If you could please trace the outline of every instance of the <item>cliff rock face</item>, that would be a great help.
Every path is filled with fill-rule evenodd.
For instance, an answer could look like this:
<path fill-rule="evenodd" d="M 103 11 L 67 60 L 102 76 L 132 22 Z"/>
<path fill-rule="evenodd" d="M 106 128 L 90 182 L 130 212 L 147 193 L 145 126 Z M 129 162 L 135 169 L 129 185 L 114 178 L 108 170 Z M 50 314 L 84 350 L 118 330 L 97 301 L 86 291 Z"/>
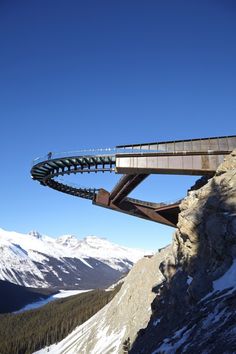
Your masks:
<path fill-rule="evenodd" d="M 172 245 L 150 258 L 144 258 L 135 265 L 127 277 L 120 291 L 110 303 L 88 321 L 78 328 L 60 343 L 44 350 L 39 353 L 102 354 L 121 354 L 125 353 L 138 354 L 171 354 L 175 353 L 208 354 L 236 353 L 236 324 L 235 320 L 236 302 L 236 151 L 234 151 L 218 169 L 215 176 L 207 181 L 202 179 L 188 194 L 181 204 L 181 210 L 177 230 L 174 235 Z"/>
<path fill-rule="evenodd" d="M 159 265 L 167 256 L 169 252 L 168 247 L 155 255 L 150 257 L 145 257 L 136 263 L 132 270 L 125 279 L 122 288 L 112 301 L 89 320 L 80 326 L 60 343 L 44 349 L 37 353 L 61 354 L 65 352 L 69 354 L 75 353 L 84 354 L 100 354 L 123 353 L 123 344 L 126 339 L 130 343 L 135 340 L 137 333 L 141 327 L 146 327 L 151 315 L 151 304 L 155 297 L 155 293 L 152 290 L 153 284 L 161 284 L 164 278 L 159 269 Z"/>
<path fill-rule="evenodd" d="M 152 304 L 152 315 L 149 323 L 142 336 L 138 335 L 130 352 L 134 354 L 147 353 L 232 353 L 236 353 L 236 325 L 235 321 L 236 299 L 236 168 L 236 151 L 234 151 L 219 167 L 214 177 L 210 179 L 204 186 L 197 190 L 190 191 L 188 196 L 183 201 L 180 206 L 181 212 L 179 216 L 178 228 L 174 235 L 169 257 L 162 263 L 160 268 L 166 280 L 160 285 L 155 288 L 157 295 Z"/>

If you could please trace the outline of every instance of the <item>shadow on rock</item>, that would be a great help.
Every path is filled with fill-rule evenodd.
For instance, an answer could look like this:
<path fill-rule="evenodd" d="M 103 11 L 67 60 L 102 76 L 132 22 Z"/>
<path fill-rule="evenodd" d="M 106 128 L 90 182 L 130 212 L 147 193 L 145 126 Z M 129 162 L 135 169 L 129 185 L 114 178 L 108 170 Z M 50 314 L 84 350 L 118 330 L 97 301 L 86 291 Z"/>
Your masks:
<path fill-rule="evenodd" d="M 156 296 L 152 304 L 152 314 L 148 326 L 140 331 L 129 353 L 133 354 L 182 353 L 198 354 L 203 353 L 213 354 L 236 353 L 236 327 L 234 319 L 236 308 L 236 292 L 229 289 L 214 292 L 214 281 L 222 276 L 231 267 L 236 256 L 236 163 L 235 152 L 223 163 L 218 169 L 215 176 L 208 181 L 204 186 L 200 183 L 200 189 L 189 191 L 189 195 L 181 204 L 177 231 L 174 234 L 171 253 L 166 261 L 160 265 L 160 269 L 165 278 L 163 283 L 153 288 Z"/>

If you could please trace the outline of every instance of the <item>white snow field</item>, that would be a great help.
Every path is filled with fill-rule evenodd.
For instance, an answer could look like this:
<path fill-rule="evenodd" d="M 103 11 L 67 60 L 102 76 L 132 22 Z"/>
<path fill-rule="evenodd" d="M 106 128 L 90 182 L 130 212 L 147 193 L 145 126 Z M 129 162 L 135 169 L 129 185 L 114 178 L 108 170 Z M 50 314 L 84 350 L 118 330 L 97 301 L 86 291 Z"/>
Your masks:
<path fill-rule="evenodd" d="M 19 310 L 14 312 L 15 313 L 20 313 L 25 311 L 39 308 L 51 302 L 61 298 L 64 298 L 82 293 L 90 291 L 91 290 L 60 290 L 57 294 L 50 296 L 46 299 L 44 299 L 28 304 Z"/>

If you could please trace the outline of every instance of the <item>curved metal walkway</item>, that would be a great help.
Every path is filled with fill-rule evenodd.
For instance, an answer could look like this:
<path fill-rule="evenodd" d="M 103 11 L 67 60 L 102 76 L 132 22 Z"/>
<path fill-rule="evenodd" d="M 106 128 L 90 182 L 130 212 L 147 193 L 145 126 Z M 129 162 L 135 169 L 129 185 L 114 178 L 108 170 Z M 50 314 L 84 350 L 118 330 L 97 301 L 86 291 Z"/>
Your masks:
<path fill-rule="evenodd" d="M 83 151 L 57 154 L 49 153 L 46 157 L 35 159 L 31 171 L 31 175 L 33 179 L 38 181 L 43 185 L 64 193 L 83 198 L 92 200 L 94 204 L 125 213 L 171 226 L 176 226 L 178 220 L 179 206 L 180 201 L 168 204 L 162 203 L 155 203 L 128 198 L 128 194 L 142 182 L 150 174 L 164 174 L 207 175 L 211 176 L 215 171 L 226 155 L 230 153 L 236 146 L 236 136 L 224 136 L 211 138 L 184 140 L 163 142 L 140 144 L 119 146 L 114 149 L 82 150 Z M 58 177 L 72 174 L 87 173 L 97 173 L 112 172 L 125 174 L 111 192 L 101 189 L 76 187 L 57 180 Z"/>

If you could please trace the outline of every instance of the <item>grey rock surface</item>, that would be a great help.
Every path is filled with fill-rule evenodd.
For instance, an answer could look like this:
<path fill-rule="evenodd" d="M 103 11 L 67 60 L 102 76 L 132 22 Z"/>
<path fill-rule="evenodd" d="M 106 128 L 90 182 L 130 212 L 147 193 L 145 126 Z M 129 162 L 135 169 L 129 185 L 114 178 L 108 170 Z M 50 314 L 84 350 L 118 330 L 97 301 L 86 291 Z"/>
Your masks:
<path fill-rule="evenodd" d="M 214 177 L 210 178 L 207 183 L 198 189 L 194 188 L 189 191 L 188 196 L 181 202 L 178 228 L 174 235 L 170 253 L 160 268 L 166 280 L 160 287 L 152 304 L 152 315 L 148 325 L 142 335 L 137 337 L 129 353 L 135 354 L 200 353 L 213 354 L 236 353 L 236 325 L 235 321 L 236 299 L 236 287 L 230 288 L 229 278 L 236 286 L 236 235 L 235 231 L 236 219 L 236 149 L 225 160 L 218 168 Z M 218 278 L 223 279 L 220 283 L 222 287 L 217 290 Z"/>
<path fill-rule="evenodd" d="M 48 350 L 50 354 L 122 354 L 128 352 L 132 354 L 168 354 L 181 353 L 202 354 L 223 354 L 236 353 L 236 324 L 235 320 L 236 306 L 236 152 L 235 150 L 218 169 L 214 177 L 197 183 L 180 205 L 181 210 L 177 229 L 174 235 L 172 244 L 152 257 L 140 260 L 132 269 L 126 278 L 120 291 L 110 303 L 53 349 Z M 231 287 L 233 281 L 235 287 Z"/>
<path fill-rule="evenodd" d="M 161 262 L 165 260 L 169 254 L 170 246 L 150 257 L 145 257 L 137 262 L 124 280 L 122 288 L 109 304 L 108 304 L 89 320 L 79 327 L 61 342 L 57 345 L 44 349 L 38 353 L 63 354 L 61 353 L 74 354 L 124 354 L 124 341 L 132 343 L 135 339 L 138 332 L 147 326 L 152 312 L 151 305 L 156 295 L 152 290 L 154 286 L 158 286 L 163 283 L 164 277 L 159 269 Z"/>

